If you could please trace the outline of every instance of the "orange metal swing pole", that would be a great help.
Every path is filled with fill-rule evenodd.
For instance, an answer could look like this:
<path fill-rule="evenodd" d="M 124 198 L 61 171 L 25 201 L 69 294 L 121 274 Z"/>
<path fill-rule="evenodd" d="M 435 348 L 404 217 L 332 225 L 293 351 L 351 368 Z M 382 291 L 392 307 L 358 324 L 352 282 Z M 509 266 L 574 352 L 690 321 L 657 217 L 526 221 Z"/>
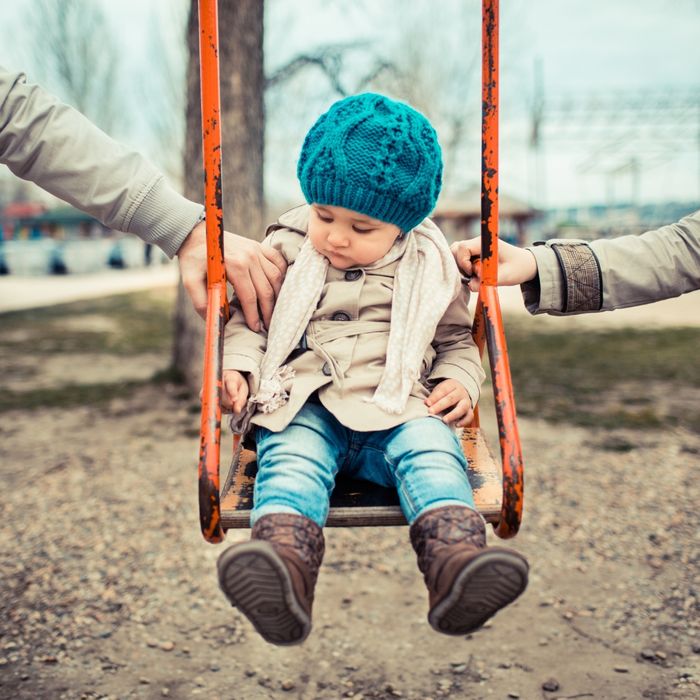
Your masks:
<path fill-rule="evenodd" d="M 481 229 L 482 251 L 481 255 L 482 279 L 475 317 L 474 335 L 481 352 L 486 342 L 490 363 L 498 424 L 503 476 L 503 498 L 499 522 L 494 526 L 498 536 L 505 538 L 514 536 L 520 527 L 523 507 L 523 464 L 507 350 L 497 289 L 498 267 L 498 150 L 499 141 L 498 122 L 499 98 L 499 0 L 482 0 L 482 170 L 481 193 Z"/>
<path fill-rule="evenodd" d="M 220 542 L 224 536 L 220 515 L 219 472 L 220 452 L 223 333 L 228 316 L 228 304 L 224 263 L 221 161 L 221 146 L 217 0 L 199 0 L 199 37 L 205 194 L 207 252 L 207 286 L 208 292 L 202 398 L 199 465 L 198 471 L 200 522 L 202 533 L 206 540 L 213 543 Z"/>

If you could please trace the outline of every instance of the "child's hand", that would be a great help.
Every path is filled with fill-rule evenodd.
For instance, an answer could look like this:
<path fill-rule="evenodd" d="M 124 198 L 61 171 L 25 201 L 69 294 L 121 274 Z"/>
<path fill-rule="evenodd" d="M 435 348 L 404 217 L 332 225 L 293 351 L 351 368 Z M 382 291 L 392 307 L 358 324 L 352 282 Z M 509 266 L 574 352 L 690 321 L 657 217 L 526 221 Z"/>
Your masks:
<path fill-rule="evenodd" d="M 241 413 L 245 406 L 248 398 L 249 390 L 246 378 L 239 372 L 235 370 L 223 370 L 222 404 L 222 408 L 233 413 Z"/>
<path fill-rule="evenodd" d="M 455 422 L 456 427 L 464 427 L 470 424 L 474 417 L 470 397 L 464 386 L 454 379 L 447 379 L 437 385 L 424 403 L 429 407 L 429 413 L 433 415 L 439 414 L 452 408 L 442 419 L 447 424 Z"/>

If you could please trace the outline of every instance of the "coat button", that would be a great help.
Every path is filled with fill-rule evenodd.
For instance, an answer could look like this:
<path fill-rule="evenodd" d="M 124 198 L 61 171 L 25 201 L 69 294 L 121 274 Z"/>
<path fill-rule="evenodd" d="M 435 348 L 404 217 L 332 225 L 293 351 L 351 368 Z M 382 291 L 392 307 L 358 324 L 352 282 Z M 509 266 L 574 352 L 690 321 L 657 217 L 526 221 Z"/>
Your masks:
<path fill-rule="evenodd" d="M 362 274 L 362 271 L 358 269 L 348 270 L 345 274 L 345 281 L 354 281 L 360 278 Z"/>
<path fill-rule="evenodd" d="M 351 320 L 351 316 L 347 313 L 342 311 L 340 311 L 333 314 L 332 319 L 334 321 L 349 321 Z"/>
<path fill-rule="evenodd" d="M 331 370 L 330 366 L 328 362 L 324 363 L 324 364 L 322 368 L 322 373 L 326 376 L 331 376 Z"/>

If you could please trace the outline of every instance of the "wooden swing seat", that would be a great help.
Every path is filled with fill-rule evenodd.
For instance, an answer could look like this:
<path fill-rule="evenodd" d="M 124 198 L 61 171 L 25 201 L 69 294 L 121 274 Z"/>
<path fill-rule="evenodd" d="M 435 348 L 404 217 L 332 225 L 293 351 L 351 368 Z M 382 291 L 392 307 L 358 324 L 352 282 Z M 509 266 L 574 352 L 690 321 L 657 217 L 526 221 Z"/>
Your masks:
<path fill-rule="evenodd" d="M 406 521 L 400 507 L 395 489 L 385 488 L 365 481 L 341 477 L 337 481 L 331 500 L 331 507 L 326 526 L 337 527 L 406 525 Z M 462 447 L 468 462 L 468 477 L 473 489 L 477 508 L 488 522 L 498 522 L 502 501 L 502 471 L 500 463 L 495 459 L 486 442 L 480 428 L 466 428 L 461 431 Z M 249 523 L 253 500 L 253 490 L 257 467 L 255 451 L 243 449 L 238 464 L 232 464 L 230 469 L 235 469 L 230 488 L 221 496 L 221 523 L 224 530 L 250 527 Z"/>

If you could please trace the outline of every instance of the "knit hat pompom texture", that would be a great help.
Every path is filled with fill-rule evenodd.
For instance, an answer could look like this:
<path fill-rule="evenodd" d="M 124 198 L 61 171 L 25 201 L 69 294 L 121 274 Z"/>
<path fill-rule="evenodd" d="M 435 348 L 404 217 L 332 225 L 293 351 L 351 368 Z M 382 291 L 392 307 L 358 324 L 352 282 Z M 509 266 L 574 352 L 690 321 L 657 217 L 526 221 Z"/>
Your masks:
<path fill-rule="evenodd" d="M 419 225 L 433 210 L 442 185 L 442 158 L 436 132 L 426 117 L 407 105 L 372 92 L 341 99 L 318 119 L 306 136 L 297 165 L 297 175 L 307 202 L 343 207 L 398 226 L 402 232 L 407 232 Z"/>

